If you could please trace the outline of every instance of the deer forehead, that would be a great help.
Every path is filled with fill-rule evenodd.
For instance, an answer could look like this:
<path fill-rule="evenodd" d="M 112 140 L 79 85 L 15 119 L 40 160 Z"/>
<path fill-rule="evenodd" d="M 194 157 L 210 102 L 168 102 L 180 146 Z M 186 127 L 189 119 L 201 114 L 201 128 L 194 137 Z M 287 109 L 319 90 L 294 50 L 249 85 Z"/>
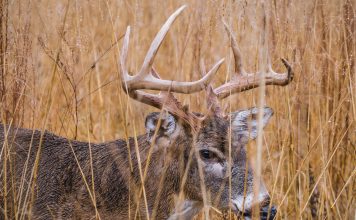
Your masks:
<path fill-rule="evenodd" d="M 203 121 L 199 132 L 199 136 L 200 136 L 203 138 L 226 138 L 228 134 L 228 130 L 229 126 L 228 120 L 225 119 L 220 117 L 209 117 Z"/>
<path fill-rule="evenodd" d="M 197 140 L 200 146 L 201 147 L 210 148 L 214 148 L 224 153 L 225 149 L 228 144 L 229 137 L 228 132 L 229 128 L 228 130 L 229 125 L 228 125 L 227 121 L 220 120 L 216 119 L 207 119 L 209 120 L 203 122 L 200 131 L 199 131 Z"/>

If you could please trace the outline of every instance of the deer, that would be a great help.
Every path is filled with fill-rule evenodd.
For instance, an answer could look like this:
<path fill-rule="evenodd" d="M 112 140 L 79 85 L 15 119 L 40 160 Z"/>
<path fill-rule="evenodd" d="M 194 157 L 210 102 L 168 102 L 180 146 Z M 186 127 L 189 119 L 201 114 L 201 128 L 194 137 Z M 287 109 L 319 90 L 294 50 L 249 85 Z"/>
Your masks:
<path fill-rule="evenodd" d="M 138 136 L 101 143 L 91 143 L 68 139 L 46 131 L 23 129 L 0 124 L 1 157 L 0 170 L 0 219 L 20 218 L 47 219 L 136 219 L 191 219 L 207 207 L 213 207 L 219 210 L 229 210 L 246 219 L 251 218 L 255 206 L 261 219 L 274 219 L 278 209 L 271 204 L 269 193 L 263 181 L 254 179 L 254 173 L 247 158 L 246 149 L 247 144 L 258 136 L 258 113 L 262 111 L 262 127 L 266 126 L 274 112 L 270 107 L 254 107 L 225 114 L 220 101 L 231 95 L 258 87 L 261 81 L 260 74 L 264 74 L 266 85 L 286 86 L 293 80 L 292 68 L 286 60 L 281 59 L 288 72 L 276 73 L 270 67 L 265 73 L 246 73 L 242 64 L 242 56 L 232 30 L 225 22 L 225 30 L 229 36 L 234 59 L 234 77 L 226 83 L 214 89 L 210 83 L 225 59 L 219 60 L 201 79 L 191 82 L 182 82 L 162 79 L 153 66 L 154 59 L 168 31 L 173 23 L 186 7 L 185 5 L 175 11 L 165 22 L 151 43 L 140 70 L 134 75 L 129 73 L 126 63 L 131 28 L 127 26 L 119 59 L 123 91 L 134 100 L 155 107 L 161 111 L 149 113 L 145 120 L 146 133 Z M 207 107 L 205 114 L 194 112 L 179 102 L 173 93 L 190 94 L 205 90 Z M 255 195 L 253 188 L 254 181 L 259 182 L 259 192 Z M 160 91 L 157 95 L 146 90 Z M 11 206 L 16 199 L 18 206 Z"/>

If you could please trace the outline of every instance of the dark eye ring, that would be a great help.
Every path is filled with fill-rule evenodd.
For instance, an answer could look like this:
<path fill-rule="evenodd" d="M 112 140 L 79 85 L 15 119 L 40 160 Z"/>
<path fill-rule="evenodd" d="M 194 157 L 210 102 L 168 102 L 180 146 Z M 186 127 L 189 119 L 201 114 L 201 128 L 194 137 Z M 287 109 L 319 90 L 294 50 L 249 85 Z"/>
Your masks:
<path fill-rule="evenodd" d="M 210 151 L 205 149 L 204 150 L 200 150 L 200 156 L 205 159 L 211 159 L 213 155 L 214 154 Z"/>

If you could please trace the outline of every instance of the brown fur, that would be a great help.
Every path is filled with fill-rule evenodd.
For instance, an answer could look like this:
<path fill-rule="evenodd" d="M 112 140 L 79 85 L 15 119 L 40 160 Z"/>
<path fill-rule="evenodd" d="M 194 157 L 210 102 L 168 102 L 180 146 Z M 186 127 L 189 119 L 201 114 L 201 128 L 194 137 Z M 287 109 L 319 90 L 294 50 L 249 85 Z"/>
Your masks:
<path fill-rule="evenodd" d="M 24 200 L 26 190 L 30 188 L 33 181 L 30 177 L 38 150 L 41 149 L 33 204 L 26 208 L 33 207 L 25 214 L 36 219 L 90 219 L 96 217 L 95 205 L 102 219 L 122 219 L 133 218 L 138 213 L 142 218 L 146 217 L 144 197 L 137 199 L 141 192 L 141 181 L 138 160 L 135 150 L 134 138 L 129 139 L 129 152 L 126 141 L 120 139 L 114 141 L 97 144 L 70 140 L 45 131 L 43 135 L 40 131 L 17 128 L 8 128 L 0 125 L 0 143 L 2 147 L 2 156 L 0 166 L 0 170 L 4 170 L 4 164 L 7 163 L 7 192 L 4 192 L 4 181 L 0 181 L 0 206 L 2 210 L 0 219 L 4 217 L 3 209 L 6 195 L 7 207 L 11 207 L 6 214 L 9 218 L 14 218 L 13 201 L 17 198 L 23 173 L 27 173 L 20 204 L 29 204 L 31 196 Z M 153 133 L 151 129 L 145 134 L 137 137 L 142 170 L 145 168 L 151 144 L 154 150 L 151 157 L 145 185 L 149 216 L 158 219 L 166 219 L 175 211 L 176 205 L 174 199 L 182 189 L 185 200 L 193 201 L 200 207 L 203 201 L 198 165 L 202 166 L 209 204 L 222 209 L 228 208 L 230 204 L 228 184 L 229 178 L 223 177 L 229 173 L 227 167 L 229 143 L 228 137 L 229 125 L 229 119 L 212 116 L 207 117 L 202 123 L 200 130 L 195 136 L 187 124 L 170 116 L 163 119 L 154 142 L 152 137 Z M 232 130 L 232 162 L 231 166 L 232 192 L 236 195 L 243 195 L 245 179 L 248 186 L 247 192 L 252 191 L 253 171 L 249 169 L 245 178 L 246 153 L 244 147 L 248 140 L 242 132 L 240 128 L 246 129 L 245 125 Z M 191 150 L 208 148 L 220 154 L 219 158 L 215 155 L 209 159 L 198 158 L 193 152 L 189 168 L 187 167 Z M 93 167 L 95 195 L 96 202 L 94 206 L 71 148 L 71 145 L 91 191 L 92 189 L 91 167 Z M 147 117 L 146 124 L 147 130 L 151 121 L 156 125 L 160 114 L 152 113 Z M 184 172 L 188 170 L 187 180 L 184 188 L 180 189 Z M 28 169 L 24 166 L 28 157 Z M 139 208 L 136 214 L 137 201 L 139 201 Z M 4 160 L 5 150 L 9 156 Z M 0 179 L 4 180 L 4 173 L 1 173 Z M 129 154 L 131 157 L 132 169 L 131 171 Z M 89 148 L 91 148 L 92 160 L 92 165 Z M 214 169 L 221 166 L 221 170 Z"/>

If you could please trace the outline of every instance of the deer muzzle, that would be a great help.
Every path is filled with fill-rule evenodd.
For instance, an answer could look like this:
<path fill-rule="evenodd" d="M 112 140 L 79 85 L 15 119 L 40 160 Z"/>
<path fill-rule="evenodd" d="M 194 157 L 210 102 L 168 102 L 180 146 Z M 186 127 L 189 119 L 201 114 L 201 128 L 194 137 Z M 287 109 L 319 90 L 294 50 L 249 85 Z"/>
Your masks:
<path fill-rule="evenodd" d="M 276 207 L 270 205 L 270 198 L 267 192 L 261 192 L 258 197 L 257 199 L 253 199 L 253 193 L 250 194 L 245 197 L 238 196 L 236 199 L 232 199 L 232 208 L 236 214 L 240 216 L 244 216 L 245 219 L 251 219 L 253 215 L 252 211 L 256 205 L 259 205 L 260 209 L 259 208 L 260 212 L 259 215 L 261 220 L 272 220 L 275 218 L 277 211 Z"/>

